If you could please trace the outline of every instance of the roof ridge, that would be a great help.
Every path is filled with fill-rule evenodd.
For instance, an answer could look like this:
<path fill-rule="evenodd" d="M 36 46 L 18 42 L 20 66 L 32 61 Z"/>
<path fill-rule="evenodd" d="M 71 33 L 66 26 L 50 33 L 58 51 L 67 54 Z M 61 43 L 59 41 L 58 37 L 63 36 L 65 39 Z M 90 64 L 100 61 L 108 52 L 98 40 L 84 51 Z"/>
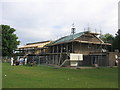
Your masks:
<path fill-rule="evenodd" d="M 73 40 L 79 37 L 86 32 L 80 32 L 78 33 L 74 33 L 76 34 L 69 35 L 62 37 L 55 41 L 50 44 L 55 44 L 56 43 L 69 41 Z"/>

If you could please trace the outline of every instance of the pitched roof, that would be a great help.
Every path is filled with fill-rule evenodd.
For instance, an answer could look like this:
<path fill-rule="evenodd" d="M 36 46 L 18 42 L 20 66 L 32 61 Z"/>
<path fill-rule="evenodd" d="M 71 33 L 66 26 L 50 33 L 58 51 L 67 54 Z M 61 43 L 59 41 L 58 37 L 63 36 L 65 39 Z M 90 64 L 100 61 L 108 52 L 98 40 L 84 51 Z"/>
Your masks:
<path fill-rule="evenodd" d="M 105 43 L 99 38 L 97 36 L 98 35 L 100 34 L 96 33 L 93 33 L 89 31 L 84 31 L 86 32 L 82 32 L 70 35 L 62 37 L 59 39 L 46 45 L 47 46 L 56 45 L 57 44 L 66 43 L 74 41 L 77 41 L 77 40 L 76 39 L 85 34 L 91 34 L 96 36 L 96 37 L 97 38 L 102 42 L 102 43 L 93 42 L 83 41 L 79 41 L 77 42 L 88 43 L 102 44 L 110 45 L 111 44 Z"/>
<path fill-rule="evenodd" d="M 49 44 L 49 45 L 54 44 L 65 42 L 68 42 L 74 40 L 84 34 L 86 32 L 82 32 L 78 33 L 66 36 L 59 39 Z"/>
<path fill-rule="evenodd" d="M 23 46 L 18 49 L 27 48 L 42 48 L 46 45 L 50 43 L 52 41 L 44 41 L 42 42 L 30 43 Z"/>

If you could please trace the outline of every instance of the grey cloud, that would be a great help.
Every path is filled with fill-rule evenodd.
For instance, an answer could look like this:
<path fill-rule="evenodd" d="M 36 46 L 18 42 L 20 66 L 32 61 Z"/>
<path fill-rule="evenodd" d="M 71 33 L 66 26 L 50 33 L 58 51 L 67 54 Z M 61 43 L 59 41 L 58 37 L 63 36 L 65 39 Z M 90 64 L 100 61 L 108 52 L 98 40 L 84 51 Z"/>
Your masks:
<path fill-rule="evenodd" d="M 110 32 L 108 33 L 114 34 L 116 29 L 117 29 L 117 2 L 118 0 L 73 0 L 56 0 L 42 0 L 38 2 L 10 2 L 12 3 L 4 2 L 3 5 L 3 22 L 4 24 L 8 24 L 15 28 L 17 30 L 16 33 L 21 41 L 21 43 L 22 45 L 28 42 L 32 42 L 46 40 L 51 39 L 53 40 L 58 38 L 62 36 L 70 34 L 71 30 L 70 31 L 71 25 L 74 22 L 76 26 L 76 32 L 79 32 L 84 30 L 84 28 L 86 28 L 89 22 L 89 26 L 92 28 L 93 32 L 95 28 L 99 31 L 101 25 L 103 32 L 104 30 L 104 33 Z"/>

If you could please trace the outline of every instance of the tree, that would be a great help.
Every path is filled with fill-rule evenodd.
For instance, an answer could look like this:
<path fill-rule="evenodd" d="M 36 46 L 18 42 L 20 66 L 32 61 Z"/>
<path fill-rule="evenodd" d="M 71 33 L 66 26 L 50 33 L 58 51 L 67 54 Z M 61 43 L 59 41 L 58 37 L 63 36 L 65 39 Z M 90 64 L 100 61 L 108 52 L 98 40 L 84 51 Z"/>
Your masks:
<path fill-rule="evenodd" d="M 117 33 L 113 42 L 113 47 L 115 51 L 116 49 L 119 50 L 120 53 L 120 28 L 117 32 Z"/>
<path fill-rule="evenodd" d="M 18 41 L 18 38 L 14 32 L 17 31 L 15 29 L 10 27 L 11 26 L 5 25 L 0 25 L 1 28 L 2 26 L 2 56 L 11 56 L 13 54 L 13 50 L 14 50 L 18 47 L 16 46 L 20 44 L 20 41 Z"/>
<path fill-rule="evenodd" d="M 114 38 L 115 37 L 111 34 L 107 33 L 108 34 L 101 35 L 100 38 L 106 43 L 108 43 L 113 44 Z M 108 47 L 109 52 L 110 51 L 113 51 L 113 45 L 112 45 Z"/>
<path fill-rule="evenodd" d="M 113 35 L 108 33 L 106 34 L 100 36 L 100 37 L 105 43 L 109 43 L 112 44 L 114 39 Z"/>

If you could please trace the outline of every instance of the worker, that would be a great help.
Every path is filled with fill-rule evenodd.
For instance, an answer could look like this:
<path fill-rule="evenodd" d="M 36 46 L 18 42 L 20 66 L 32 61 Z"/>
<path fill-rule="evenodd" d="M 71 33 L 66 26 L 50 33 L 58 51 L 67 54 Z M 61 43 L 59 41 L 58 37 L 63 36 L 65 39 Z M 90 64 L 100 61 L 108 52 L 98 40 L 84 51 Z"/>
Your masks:
<path fill-rule="evenodd" d="M 13 57 L 11 57 L 11 66 L 15 65 L 14 64 L 13 61 L 14 61 Z"/>
<path fill-rule="evenodd" d="M 115 66 L 118 66 L 118 60 L 115 61 Z"/>
<path fill-rule="evenodd" d="M 27 63 L 27 57 L 25 57 L 25 66 Z"/>
<path fill-rule="evenodd" d="M 24 63 L 23 59 L 24 60 L 21 56 L 20 60 L 20 64 L 18 65 L 23 65 L 23 61 Z"/>

